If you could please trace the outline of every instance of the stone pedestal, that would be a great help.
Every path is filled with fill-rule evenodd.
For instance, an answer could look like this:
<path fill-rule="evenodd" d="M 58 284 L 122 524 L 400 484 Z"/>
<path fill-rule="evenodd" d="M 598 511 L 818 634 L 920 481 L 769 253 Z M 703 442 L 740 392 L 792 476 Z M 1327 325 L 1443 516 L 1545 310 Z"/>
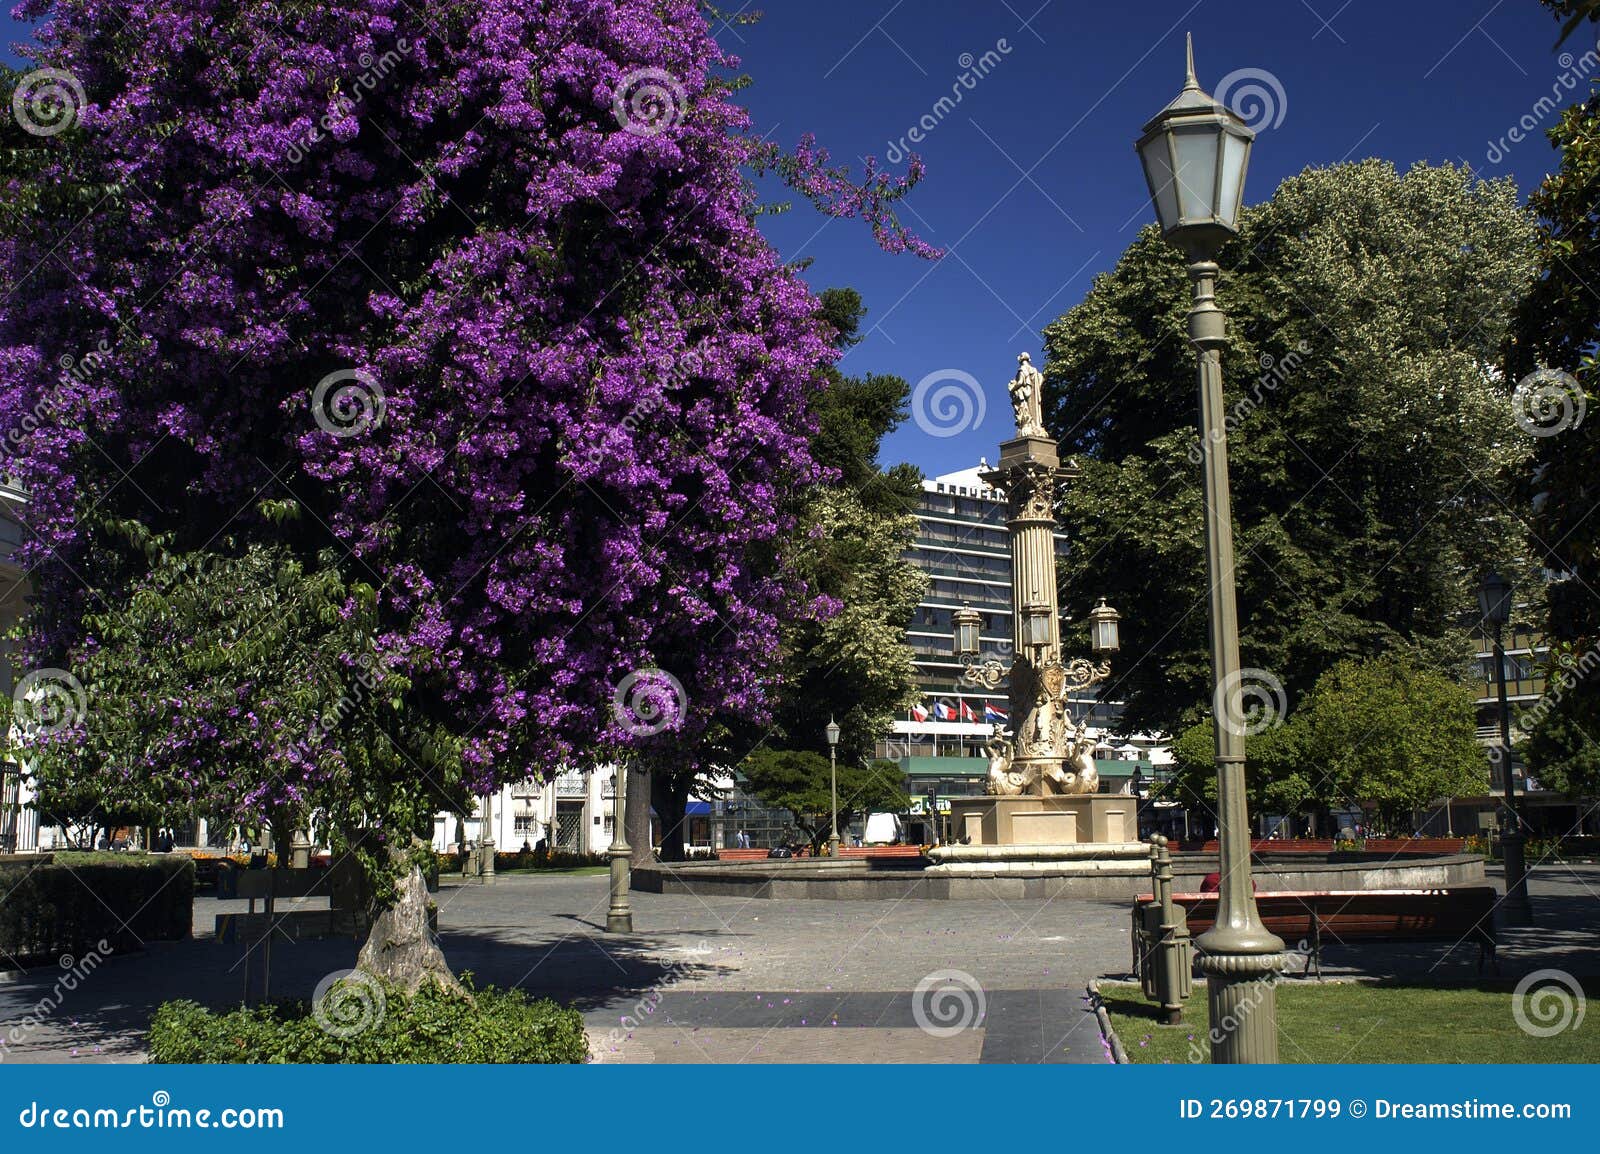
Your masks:
<path fill-rule="evenodd" d="M 1055 846 L 1100 843 L 1122 844 L 1137 843 L 1136 797 L 1106 794 L 1085 794 L 1081 795 L 952 798 L 950 802 L 951 826 L 954 842 L 966 841 L 969 847 Z M 1140 851 L 1148 855 L 1148 846 Z"/>

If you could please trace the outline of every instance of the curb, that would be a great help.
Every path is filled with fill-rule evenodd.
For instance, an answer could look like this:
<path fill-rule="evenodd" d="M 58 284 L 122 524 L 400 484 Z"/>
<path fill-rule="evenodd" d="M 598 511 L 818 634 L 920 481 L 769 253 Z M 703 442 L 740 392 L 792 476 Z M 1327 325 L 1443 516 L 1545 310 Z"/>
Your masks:
<path fill-rule="evenodd" d="M 1107 1043 L 1114 1064 L 1130 1064 L 1126 1052 L 1120 1039 L 1111 1025 L 1099 987 L 1098 979 L 1091 979 L 1087 985 L 1087 992 L 1103 1037 Z"/>

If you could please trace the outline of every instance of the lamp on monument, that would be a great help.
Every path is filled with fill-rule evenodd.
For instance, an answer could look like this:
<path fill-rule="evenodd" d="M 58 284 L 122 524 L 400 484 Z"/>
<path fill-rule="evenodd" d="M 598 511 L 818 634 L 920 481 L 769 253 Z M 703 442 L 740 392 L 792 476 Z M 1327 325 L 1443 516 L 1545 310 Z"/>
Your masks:
<path fill-rule="evenodd" d="M 1225 106 L 1201 90 L 1194 74 L 1192 40 L 1187 49 L 1187 80 L 1179 96 L 1145 125 L 1137 148 L 1165 239 L 1194 254 L 1212 253 L 1236 232 L 1247 164 L 1254 133 Z"/>
<path fill-rule="evenodd" d="M 1025 606 L 1023 610 L 1023 627 L 1022 632 L 1024 644 L 1032 648 L 1045 648 L 1050 642 L 1051 611 L 1048 605 L 1036 602 Z"/>
<path fill-rule="evenodd" d="M 1478 600 L 1483 620 L 1491 625 L 1503 626 L 1509 621 L 1511 614 L 1513 589 L 1511 583 L 1497 571 L 1489 571 L 1481 580 L 1477 593 Z"/>
<path fill-rule="evenodd" d="M 955 651 L 957 657 L 975 656 L 980 652 L 979 635 L 981 615 L 964 603 L 961 608 L 953 612 Z"/>
<path fill-rule="evenodd" d="M 1108 606 L 1104 598 L 1100 598 L 1097 605 L 1088 614 L 1091 649 L 1096 654 L 1114 654 L 1120 647 L 1119 625 L 1120 615 L 1116 610 Z"/>

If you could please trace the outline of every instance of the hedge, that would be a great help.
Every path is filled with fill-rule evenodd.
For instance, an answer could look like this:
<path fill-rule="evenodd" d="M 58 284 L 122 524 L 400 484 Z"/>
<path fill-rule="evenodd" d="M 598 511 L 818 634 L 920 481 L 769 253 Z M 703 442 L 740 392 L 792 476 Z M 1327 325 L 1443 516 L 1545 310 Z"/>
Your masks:
<path fill-rule="evenodd" d="M 411 997 L 358 971 L 334 985 L 315 1011 L 306 1002 L 284 1002 L 217 1013 L 188 1000 L 160 1005 L 152 1020 L 149 1037 L 150 1060 L 159 1063 L 366 1063 L 583 1063 L 589 1058 L 582 1016 L 575 1010 L 547 1000 L 532 1000 L 520 991 L 472 990 L 470 976 L 463 977 L 467 996 L 442 992 L 430 984 Z"/>
<path fill-rule="evenodd" d="M 581 853 L 565 850 L 552 852 L 531 850 L 525 853 L 518 851 L 497 851 L 495 855 L 495 867 L 497 871 L 508 871 L 512 869 L 556 871 L 607 865 L 609 857 L 602 853 Z M 453 852 L 435 854 L 439 869 L 446 872 L 459 872 L 465 868 L 466 856 Z"/>
<path fill-rule="evenodd" d="M 195 881 L 194 864 L 186 857 L 93 853 L 56 853 L 51 864 L 0 864 L 0 951 L 28 962 L 68 955 L 81 956 L 90 950 L 128 951 L 154 940 L 183 940 L 191 935 Z"/>

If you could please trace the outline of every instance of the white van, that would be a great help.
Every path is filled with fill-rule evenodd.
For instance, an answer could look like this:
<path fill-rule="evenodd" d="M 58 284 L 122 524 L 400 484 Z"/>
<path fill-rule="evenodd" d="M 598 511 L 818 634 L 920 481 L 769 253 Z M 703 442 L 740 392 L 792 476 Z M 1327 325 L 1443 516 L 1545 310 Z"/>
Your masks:
<path fill-rule="evenodd" d="M 866 821 L 863 841 L 864 845 L 898 844 L 903 838 L 904 832 L 900 818 L 896 814 L 883 812 L 869 814 Z"/>

